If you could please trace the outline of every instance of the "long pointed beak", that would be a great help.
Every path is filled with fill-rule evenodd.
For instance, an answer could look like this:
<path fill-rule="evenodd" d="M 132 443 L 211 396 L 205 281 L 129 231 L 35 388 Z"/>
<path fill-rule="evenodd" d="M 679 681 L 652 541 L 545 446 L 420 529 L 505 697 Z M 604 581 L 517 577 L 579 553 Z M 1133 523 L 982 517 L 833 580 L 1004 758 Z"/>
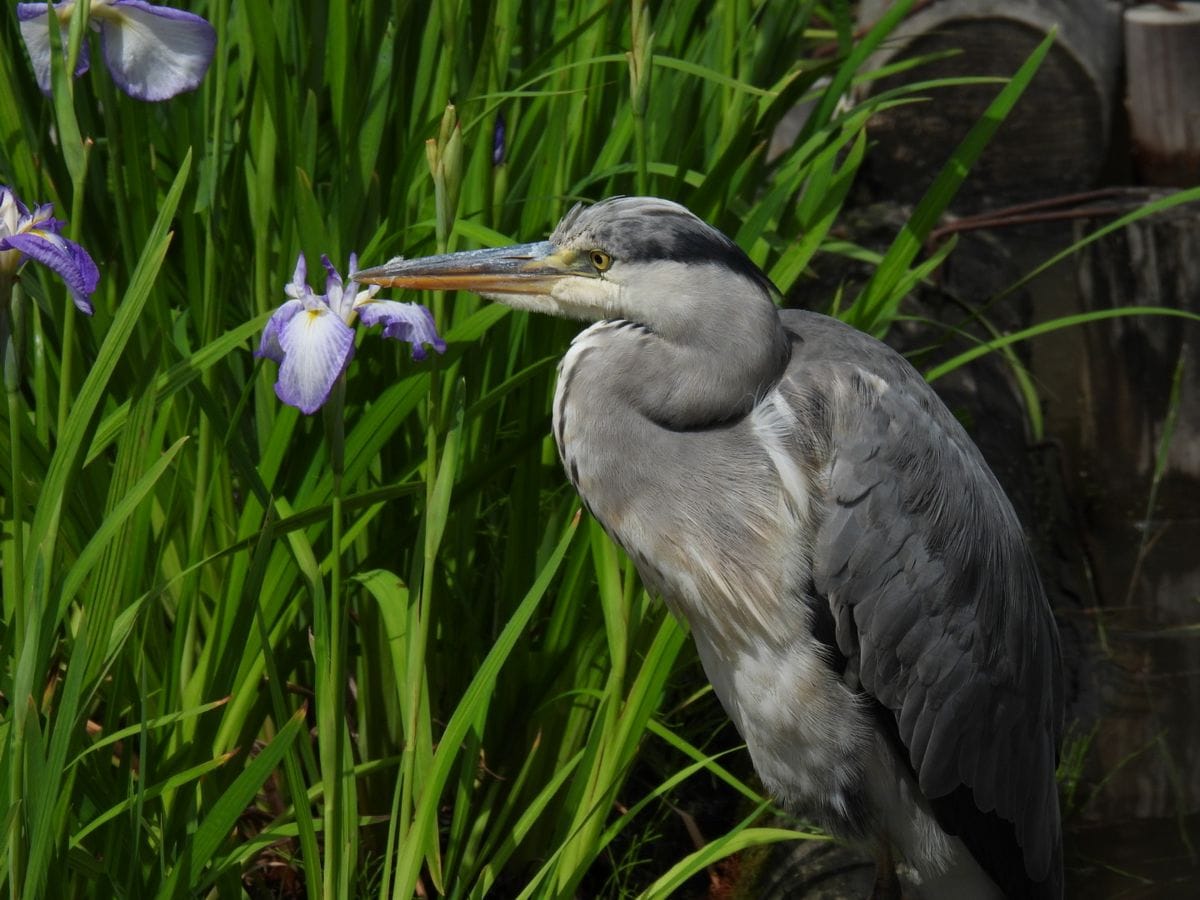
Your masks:
<path fill-rule="evenodd" d="M 396 259 L 377 267 L 358 271 L 353 280 L 362 283 L 422 290 L 465 290 L 485 295 L 547 295 L 555 283 L 567 276 L 591 273 L 580 263 L 586 263 L 586 257 L 569 250 L 565 250 L 548 241 L 506 247 L 476 250 L 415 259 Z"/>

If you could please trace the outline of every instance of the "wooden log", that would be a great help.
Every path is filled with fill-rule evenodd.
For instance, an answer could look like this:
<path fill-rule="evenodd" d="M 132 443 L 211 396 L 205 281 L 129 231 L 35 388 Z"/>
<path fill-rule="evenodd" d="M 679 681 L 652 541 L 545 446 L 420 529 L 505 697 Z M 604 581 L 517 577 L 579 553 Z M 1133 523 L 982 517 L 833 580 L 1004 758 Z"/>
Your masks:
<path fill-rule="evenodd" d="M 1200 767 L 1193 756 L 1200 743 L 1200 719 L 1195 714 L 1194 699 L 1200 692 L 1200 643 L 1186 630 L 1195 627 L 1200 583 L 1200 368 L 1197 364 L 1200 328 L 1195 322 L 1157 315 L 1109 319 L 1086 326 L 1079 405 L 1081 426 L 1076 471 L 1085 502 L 1084 520 L 1105 643 L 1115 668 L 1088 775 L 1096 787 L 1081 814 L 1092 821 L 1125 821 L 1132 817 L 1161 818 L 1200 810 Z M 1172 307 L 1200 314 L 1200 203 L 1182 205 L 1112 233 L 1083 249 L 1075 258 L 1079 297 L 1083 310 L 1107 310 L 1132 305 Z M 1092 231 L 1101 221 L 1081 223 L 1079 233 Z M 1070 396 L 1071 385 L 1061 385 L 1061 396 Z"/>
<path fill-rule="evenodd" d="M 1126 53 L 1126 104 L 1130 122 L 1135 160 L 1139 174 L 1145 183 L 1182 187 L 1200 184 L 1200 2 L 1178 3 L 1174 8 L 1148 4 L 1125 10 L 1124 29 Z"/>
<path fill-rule="evenodd" d="M 868 83 L 867 90 L 881 92 L 917 80 L 963 76 L 1012 76 L 1051 27 L 1058 26 L 1058 39 L 1022 99 L 975 166 L 954 207 L 960 212 L 975 209 L 986 203 L 1016 202 L 1086 189 L 1095 184 L 1107 157 L 1120 58 L 1120 9 L 1111 0 L 940 0 L 924 5 L 900 25 L 868 64 L 875 68 L 904 59 L 961 50 L 959 54 Z M 871 120 L 871 136 L 876 145 L 866 161 L 865 174 L 892 198 L 909 202 L 918 199 L 951 152 L 998 93 L 996 84 L 930 90 L 930 102 L 903 106 L 880 113 Z M 890 4 L 889 0 L 863 0 L 858 14 L 863 25 L 875 21 Z"/>
<path fill-rule="evenodd" d="M 1156 316 L 1114 318 L 1087 327 L 1088 351 L 1084 448 L 1096 457 L 1088 462 L 1102 478 L 1147 488 L 1154 472 L 1177 365 L 1184 364 L 1172 443 L 1167 453 L 1164 477 L 1186 479 L 1200 485 L 1200 368 L 1195 363 L 1200 330 L 1192 321 Z M 1200 315 L 1200 203 L 1183 204 L 1130 225 L 1083 248 L 1075 259 L 1081 306 L 1085 311 L 1106 310 L 1132 305 L 1169 307 Z M 1200 507 L 1171 492 L 1160 498 L 1170 516 L 1200 516 Z M 1101 223 L 1092 220 L 1080 225 L 1079 232 L 1093 229 Z M 1136 195 L 1151 197 L 1157 194 L 1140 190 Z"/>

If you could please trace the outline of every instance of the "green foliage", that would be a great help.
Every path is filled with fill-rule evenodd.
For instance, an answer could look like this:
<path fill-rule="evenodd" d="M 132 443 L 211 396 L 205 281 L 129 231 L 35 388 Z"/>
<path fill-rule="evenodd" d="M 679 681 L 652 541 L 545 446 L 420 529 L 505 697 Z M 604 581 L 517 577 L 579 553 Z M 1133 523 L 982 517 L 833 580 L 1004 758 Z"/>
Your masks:
<path fill-rule="evenodd" d="M 909 270 L 921 247 L 967 176 L 969 170 L 1036 74 L 1039 66 L 1056 39 L 1053 29 L 1039 44 L 1030 56 L 986 110 L 952 154 L 881 261 L 847 319 L 862 330 L 878 334 L 884 333 L 895 317 L 900 302 L 918 282 L 939 266 L 952 247 L 950 242 L 914 270 Z"/>
<path fill-rule="evenodd" d="M 280 889 L 262 873 L 285 871 L 314 895 L 560 896 L 609 879 L 603 870 L 652 828 L 663 799 L 705 770 L 738 783 L 666 720 L 680 667 L 695 666 L 683 629 L 640 589 L 632 570 L 591 522 L 581 525 L 545 427 L 554 365 L 574 330 L 569 324 L 519 317 L 466 296 L 431 301 L 449 351 L 425 365 L 369 335 L 324 416 L 304 417 L 274 397 L 275 366 L 250 355 L 269 311 L 278 305 L 298 252 L 375 263 L 389 256 L 541 237 L 575 200 L 640 190 L 678 198 L 741 239 L 786 285 L 819 249 L 863 154 L 865 114 L 837 118 L 831 105 L 797 149 L 768 164 L 764 150 L 777 121 L 825 73 L 849 82 L 855 66 L 805 60 L 814 5 L 609 4 L 192 3 L 218 30 L 217 55 L 200 91 L 154 106 L 125 98 L 100 64 L 76 82 L 56 70 L 51 99 L 36 90 L 11 11 L 0 18 L 0 178 L 30 200 L 51 201 L 102 269 L 94 319 L 79 318 L 56 279 L 31 266 L 20 278 L 24 366 L 0 438 L 5 503 L 3 672 L 0 676 L 0 875 L 14 896 L 168 896 Z M 644 796 L 628 796 L 628 779 L 649 742 L 677 766 Z M 705 848 L 705 862 L 758 838 L 742 826 Z M 644 889 L 674 861 L 620 877 Z M 80 5 L 69 23 L 69 57 L 86 34 Z M 503 160 L 493 162 L 493 132 L 501 116 L 507 125 Z M 777 242 L 804 227 L 798 247 Z"/>
<path fill-rule="evenodd" d="M 622 880 L 661 897 L 726 853 L 807 833 L 761 827 L 762 800 L 668 721 L 682 669 L 695 666 L 682 627 L 644 594 L 632 570 L 593 523 L 581 520 L 547 432 L 554 363 L 574 332 L 571 324 L 518 316 L 465 295 L 431 301 L 449 351 L 419 365 L 403 349 L 368 336 L 323 417 L 304 417 L 274 397 L 275 366 L 250 354 L 300 252 L 373 264 L 392 256 L 540 238 L 576 199 L 642 191 L 674 198 L 734 236 L 786 291 L 821 251 L 864 154 L 869 113 L 912 95 L 881 95 L 843 114 L 836 102 L 909 1 L 855 46 L 845 4 L 775 3 L 554 4 L 444 0 L 431 4 L 208 0 L 188 5 L 211 20 L 219 36 L 216 57 L 200 90 L 153 106 L 119 94 L 102 65 L 72 83 L 58 51 L 51 99 L 36 89 L 9 4 L 0 18 L 0 176 L 28 201 L 52 201 L 103 272 L 93 319 L 79 318 L 61 284 L 34 266 L 20 276 L 19 387 L 9 392 L 0 442 L 4 516 L 0 713 L 0 881 L 13 897 L 219 895 L 284 889 L 269 873 L 303 881 L 309 896 L 566 896 L 607 879 L 661 800 L 704 772 L 746 794 L 750 815 L 704 847 Z M 943 178 L 856 308 L 877 331 L 890 324 L 900 294 L 927 270 L 914 251 L 953 192 Z M 802 135 L 779 159 L 766 159 L 768 141 L 785 112 L 808 94 L 816 104 Z M 676 766 L 643 796 L 629 796 L 629 776 L 651 745 Z M 85 34 L 81 3 L 67 26 L 71 59 Z M 995 112 L 1004 114 L 1031 73 L 1024 69 Z M 507 123 L 503 160 L 493 161 L 493 129 Z M 832 37 L 840 43 L 834 59 L 812 54 Z"/>

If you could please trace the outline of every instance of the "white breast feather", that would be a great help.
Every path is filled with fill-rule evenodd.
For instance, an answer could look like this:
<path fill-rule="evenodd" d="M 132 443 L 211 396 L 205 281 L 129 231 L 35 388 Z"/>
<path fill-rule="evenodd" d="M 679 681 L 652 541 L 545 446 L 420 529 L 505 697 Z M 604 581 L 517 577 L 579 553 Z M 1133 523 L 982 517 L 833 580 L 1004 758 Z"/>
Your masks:
<path fill-rule="evenodd" d="M 810 498 L 804 474 L 788 448 L 789 439 L 800 425 L 792 408 L 775 389 L 755 407 L 751 415 L 752 428 L 775 468 L 783 488 L 791 516 L 800 521 L 807 520 L 810 509 Z"/>

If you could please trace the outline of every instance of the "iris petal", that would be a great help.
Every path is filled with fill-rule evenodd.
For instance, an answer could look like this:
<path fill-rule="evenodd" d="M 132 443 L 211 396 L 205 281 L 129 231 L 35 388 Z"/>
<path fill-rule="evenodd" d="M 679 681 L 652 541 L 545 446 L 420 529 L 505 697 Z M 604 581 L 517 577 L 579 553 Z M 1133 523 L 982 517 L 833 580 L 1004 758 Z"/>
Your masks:
<path fill-rule="evenodd" d="M 47 3 L 17 3 L 16 9 L 20 31 L 27 48 L 39 88 L 47 95 L 51 90 L 51 47 L 50 42 L 49 7 Z M 89 54 L 86 41 L 81 44 L 74 73 L 76 78 L 89 70 Z M 64 26 L 61 30 L 64 53 L 66 50 L 67 30 Z"/>
<path fill-rule="evenodd" d="M 278 332 L 279 345 L 284 355 L 275 389 L 280 400 L 296 407 L 310 415 L 326 402 L 334 384 L 351 360 L 354 350 L 354 330 L 327 308 L 321 306 L 297 311 Z"/>
<path fill-rule="evenodd" d="M 365 326 L 383 325 L 385 336 L 410 342 L 414 359 L 423 359 L 427 355 L 424 345 L 429 343 L 439 352 L 444 352 L 446 345 L 437 333 L 432 315 L 418 304 L 373 300 L 374 295 L 380 288 L 375 285 L 360 291 L 352 276 L 345 282 L 327 256 L 320 257 L 326 272 L 326 294 L 316 294 L 306 283 L 306 262 L 302 252 L 298 257 L 291 281 L 283 289 L 289 299 L 270 315 L 255 356 L 269 358 L 281 363 L 275 389 L 280 400 L 310 414 L 327 402 L 333 387 L 353 357 L 355 349 L 354 321 L 357 313 Z M 350 273 L 356 272 L 357 258 L 353 253 L 350 258 Z"/>
<path fill-rule="evenodd" d="M 285 355 L 280 342 L 280 334 L 293 317 L 304 308 L 303 303 L 298 299 L 293 299 L 286 302 L 276 309 L 267 322 L 256 356 L 270 359 L 278 363 L 282 363 Z"/>
<path fill-rule="evenodd" d="M 18 196 L 8 186 L 0 185 L 0 238 L 17 233 L 23 223 L 29 219 L 30 213 L 28 209 Z"/>
<path fill-rule="evenodd" d="M 321 261 L 327 273 L 325 298 L 328 305 L 342 320 L 348 323 L 352 320 L 353 302 L 353 282 L 348 287 L 344 284 L 341 276 L 327 255 L 322 254 Z"/>
<path fill-rule="evenodd" d="M 71 291 L 75 305 L 81 312 L 91 315 L 92 307 L 89 298 L 96 288 L 99 280 L 98 269 L 88 253 L 79 245 L 51 231 L 35 230 L 12 235 L 2 240 L 5 245 L 45 265 L 62 277 Z"/>
<path fill-rule="evenodd" d="M 26 213 L 21 224 L 21 230 L 31 230 L 50 231 L 56 234 L 61 234 L 66 225 L 64 221 L 53 217 L 53 204 L 48 203 L 37 206 L 32 213 Z"/>
<path fill-rule="evenodd" d="M 298 300 L 313 293 L 306 282 L 306 261 L 302 251 L 298 256 L 292 279 L 284 288 L 285 295 L 293 299 Z"/>
<path fill-rule="evenodd" d="M 430 344 L 439 354 L 446 350 L 446 342 L 438 335 L 433 317 L 428 309 L 420 304 L 371 299 L 357 306 L 357 312 L 364 325 L 384 324 L 383 337 L 410 342 L 414 359 L 423 360 L 427 354 L 423 345 Z"/>
<path fill-rule="evenodd" d="M 132 97 L 148 101 L 161 101 L 199 86 L 212 60 L 216 41 L 215 31 L 208 21 L 192 13 L 147 3 L 142 0 L 118 0 L 95 14 L 100 25 L 101 42 L 105 60 L 117 85 Z"/>

